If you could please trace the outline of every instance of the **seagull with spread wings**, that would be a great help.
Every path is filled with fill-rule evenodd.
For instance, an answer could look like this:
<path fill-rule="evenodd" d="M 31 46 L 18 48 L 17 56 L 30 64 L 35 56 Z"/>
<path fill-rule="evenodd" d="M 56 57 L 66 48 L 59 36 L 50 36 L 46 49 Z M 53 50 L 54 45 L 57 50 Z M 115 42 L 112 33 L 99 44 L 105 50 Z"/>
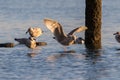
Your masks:
<path fill-rule="evenodd" d="M 50 19 L 44 19 L 44 23 L 49 30 L 53 33 L 55 37 L 53 38 L 56 40 L 61 44 L 65 46 L 68 46 L 74 44 L 80 44 L 84 43 L 84 40 L 80 37 L 75 36 L 74 33 L 80 32 L 85 30 L 88 28 L 84 26 L 82 26 L 78 27 L 72 30 L 70 33 L 66 34 L 64 32 L 60 23 L 54 20 Z"/>
<path fill-rule="evenodd" d="M 35 27 L 33 28 L 32 27 L 28 28 L 28 30 L 26 31 L 26 35 L 28 32 L 31 38 L 32 37 L 36 38 L 42 35 L 43 32 L 41 28 Z"/>

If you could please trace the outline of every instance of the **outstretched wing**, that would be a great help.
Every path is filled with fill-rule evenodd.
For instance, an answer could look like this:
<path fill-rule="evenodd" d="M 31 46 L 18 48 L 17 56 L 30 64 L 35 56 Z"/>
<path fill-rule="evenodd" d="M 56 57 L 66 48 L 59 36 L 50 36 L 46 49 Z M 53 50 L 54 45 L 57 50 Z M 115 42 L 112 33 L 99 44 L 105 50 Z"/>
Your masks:
<path fill-rule="evenodd" d="M 44 19 L 44 23 L 49 30 L 54 34 L 56 40 L 61 41 L 66 37 L 66 36 L 63 31 L 62 26 L 60 25 L 61 24 L 56 21 L 49 19 Z"/>
<path fill-rule="evenodd" d="M 30 29 L 29 27 L 26 33 L 26 35 L 29 31 L 30 36 L 33 37 L 38 37 L 42 35 L 43 31 L 42 32 L 41 28 L 37 27 L 32 28 L 31 26 Z"/>
<path fill-rule="evenodd" d="M 72 35 L 76 32 L 80 32 L 86 30 L 88 28 L 85 26 L 82 26 L 78 27 L 74 29 L 69 33 L 68 34 L 68 35 Z"/>

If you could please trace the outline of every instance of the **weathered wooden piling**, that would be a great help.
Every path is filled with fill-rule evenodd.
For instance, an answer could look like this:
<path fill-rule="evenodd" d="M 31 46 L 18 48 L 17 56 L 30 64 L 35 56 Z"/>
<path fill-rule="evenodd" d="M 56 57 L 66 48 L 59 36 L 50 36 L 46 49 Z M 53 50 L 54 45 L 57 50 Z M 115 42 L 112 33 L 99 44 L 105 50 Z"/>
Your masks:
<path fill-rule="evenodd" d="M 102 20 L 101 22 L 102 12 L 102 0 L 86 0 L 85 16 L 85 24 L 88 28 L 85 32 L 85 45 L 87 49 L 101 49 L 101 28 Z"/>

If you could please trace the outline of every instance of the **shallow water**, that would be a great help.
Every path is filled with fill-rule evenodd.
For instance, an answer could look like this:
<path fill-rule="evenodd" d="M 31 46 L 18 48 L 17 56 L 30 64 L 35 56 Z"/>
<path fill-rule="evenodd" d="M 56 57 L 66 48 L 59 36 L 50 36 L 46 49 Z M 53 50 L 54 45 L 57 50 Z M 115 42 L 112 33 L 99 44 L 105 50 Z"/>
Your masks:
<path fill-rule="evenodd" d="M 63 46 L 59 44 L 54 40 L 52 38 L 53 36 L 49 30 L 44 26 L 43 21 L 44 18 L 51 18 L 56 20 L 60 22 L 63 26 L 64 31 L 67 33 L 71 30 L 81 25 L 84 25 L 84 20 L 85 14 L 84 16 L 85 10 L 84 12 L 85 4 L 84 0 L 51 0 L 52 1 L 44 0 L 0 0 L 0 34 L 0 41 L 1 43 L 8 42 L 13 42 L 16 44 L 18 43 L 14 41 L 14 38 L 18 38 L 29 37 L 25 33 L 28 27 L 35 26 L 41 27 L 43 29 L 44 33 L 44 34 L 36 40 L 41 41 L 45 41 L 49 45 L 45 46 L 37 47 L 36 49 L 32 50 L 23 45 L 18 45 L 13 48 L 0 48 L 0 80 L 55 80 L 119 80 L 120 76 L 120 51 L 115 49 L 119 49 L 120 47 L 119 43 L 116 42 L 113 35 L 114 32 L 119 31 L 120 27 L 120 17 L 119 19 L 120 13 L 119 0 L 111 1 L 113 0 L 103 0 L 103 6 L 102 35 L 102 49 L 97 56 L 93 55 L 87 56 L 84 55 L 88 52 L 85 49 L 84 45 L 73 45 L 66 48 L 69 50 L 73 50 L 76 52 L 74 53 L 61 53 L 62 50 L 63 52 Z M 28 56 L 28 53 L 35 53 L 35 56 L 33 57 Z M 84 32 L 75 35 L 84 37 Z"/>

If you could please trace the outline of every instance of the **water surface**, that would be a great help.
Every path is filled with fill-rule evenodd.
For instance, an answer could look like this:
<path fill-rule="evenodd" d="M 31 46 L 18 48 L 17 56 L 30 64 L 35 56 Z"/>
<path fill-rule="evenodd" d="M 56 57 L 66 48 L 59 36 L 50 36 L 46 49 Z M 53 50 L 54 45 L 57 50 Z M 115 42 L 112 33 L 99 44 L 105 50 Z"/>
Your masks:
<path fill-rule="evenodd" d="M 14 38 L 18 38 L 29 37 L 25 33 L 28 27 L 35 27 L 35 26 L 39 27 L 43 29 L 44 33 L 44 34 L 36 40 L 40 41 L 44 41 L 48 43 L 48 45 L 46 46 L 38 47 L 34 50 L 30 49 L 23 45 L 18 45 L 13 48 L 0 48 L 0 80 L 119 80 L 120 76 L 120 51 L 116 50 L 116 49 L 120 48 L 120 44 L 116 42 L 113 35 L 114 32 L 119 31 L 120 27 L 120 17 L 120 9 L 119 5 L 120 1 L 118 0 L 113 1 L 111 0 L 103 0 L 103 6 L 102 10 L 103 14 L 102 23 L 102 51 L 98 52 L 101 56 L 96 56 L 92 55 L 89 57 L 85 57 L 87 56 L 83 55 L 87 53 L 85 49 L 84 45 L 73 45 L 66 48 L 69 50 L 73 50 L 77 52 L 73 53 L 61 53 L 62 50 L 63 52 L 63 46 L 53 39 L 52 40 L 53 34 L 44 26 L 43 21 L 44 18 L 50 18 L 54 19 L 58 21 L 62 24 L 64 31 L 67 33 L 73 29 L 80 26 L 85 24 L 85 0 L 50 0 L 52 1 L 44 0 L 0 0 L 0 41 L 1 43 L 8 42 L 13 42 L 16 44 L 18 43 L 14 41 Z M 26 55 L 29 53 L 38 53 L 34 57 L 30 57 Z M 76 34 L 78 36 L 84 37 L 84 32 Z"/>

